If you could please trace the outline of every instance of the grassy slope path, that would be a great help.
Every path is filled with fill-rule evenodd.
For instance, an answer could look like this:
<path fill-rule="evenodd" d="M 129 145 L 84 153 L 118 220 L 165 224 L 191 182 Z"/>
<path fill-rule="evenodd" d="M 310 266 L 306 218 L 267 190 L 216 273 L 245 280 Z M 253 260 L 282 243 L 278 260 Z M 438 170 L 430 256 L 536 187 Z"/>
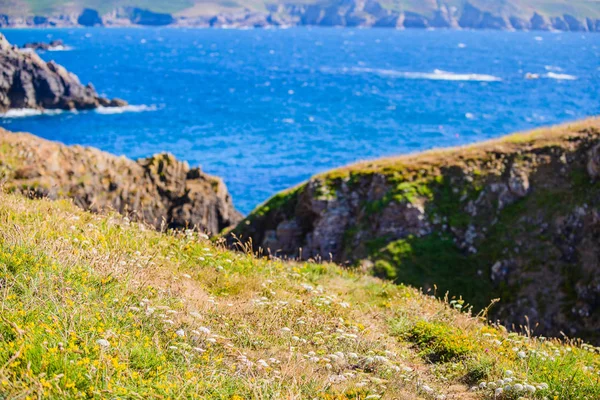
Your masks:
<path fill-rule="evenodd" d="M 45 398 L 99 398 L 142 399 L 190 398 L 249 399 L 458 399 L 501 398 L 600 399 L 600 350 L 577 343 L 534 339 L 505 332 L 471 316 L 462 301 L 442 302 L 409 287 L 397 286 L 334 265 L 272 261 L 227 251 L 192 232 L 161 234 L 115 215 L 99 216 L 80 211 L 68 202 L 32 201 L 19 196 L 0 194 L 0 397 L 8 399 Z M 485 389 L 473 391 L 468 387 L 481 384 Z"/>

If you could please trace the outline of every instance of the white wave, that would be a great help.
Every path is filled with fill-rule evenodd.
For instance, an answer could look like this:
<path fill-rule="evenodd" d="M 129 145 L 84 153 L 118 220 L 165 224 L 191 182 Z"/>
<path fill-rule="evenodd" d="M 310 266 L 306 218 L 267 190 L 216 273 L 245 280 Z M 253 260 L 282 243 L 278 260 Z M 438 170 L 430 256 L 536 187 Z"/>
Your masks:
<path fill-rule="evenodd" d="M 101 114 L 107 115 L 112 114 L 120 114 L 130 112 L 139 112 L 154 111 L 157 109 L 155 105 L 150 106 L 144 105 L 127 105 L 120 107 L 99 107 L 94 110 L 96 113 Z"/>
<path fill-rule="evenodd" d="M 466 81 L 489 82 L 495 82 L 503 80 L 495 76 L 483 74 L 461 73 L 457 73 L 449 72 L 437 69 L 430 73 L 420 72 L 406 72 L 388 69 L 362 68 L 357 67 L 349 69 L 349 71 L 355 73 L 370 73 L 385 76 L 408 79 L 436 80 L 443 81 Z M 344 71 L 348 71 L 348 69 L 344 69 Z"/>
<path fill-rule="evenodd" d="M 43 110 L 27 108 L 22 108 L 20 109 L 11 109 L 4 113 L 0 113 L 0 118 L 21 118 L 34 116 L 49 115 L 56 115 L 64 112 L 64 110 Z"/>
<path fill-rule="evenodd" d="M 559 67 L 550 65 L 546 65 L 545 68 L 548 71 L 559 72 L 563 71 L 563 69 Z"/>
<path fill-rule="evenodd" d="M 567 74 L 563 74 L 551 72 L 549 72 L 543 76 L 546 78 L 558 80 L 577 80 L 577 77 L 572 75 Z"/>
<path fill-rule="evenodd" d="M 74 113 L 78 113 L 78 110 L 62 110 L 58 109 L 50 110 L 43 110 L 27 108 L 22 108 L 20 109 L 11 109 L 4 113 L 0 113 L 0 118 L 21 118 L 46 115 L 55 115 L 67 112 Z M 100 107 L 93 110 L 97 113 L 106 115 L 113 114 L 120 114 L 128 112 L 136 112 L 153 111 L 157 109 L 156 106 L 138 105 L 128 105 L 121 107 Z"/>
<path fill-rule="evenodd" d="M 56 46 L 53 46 L 47 49 L 47 51 L 55 52 L 62 51 L 69 51 L 73 50 L 73 47 L 67 46 L 60 45 Z"/>

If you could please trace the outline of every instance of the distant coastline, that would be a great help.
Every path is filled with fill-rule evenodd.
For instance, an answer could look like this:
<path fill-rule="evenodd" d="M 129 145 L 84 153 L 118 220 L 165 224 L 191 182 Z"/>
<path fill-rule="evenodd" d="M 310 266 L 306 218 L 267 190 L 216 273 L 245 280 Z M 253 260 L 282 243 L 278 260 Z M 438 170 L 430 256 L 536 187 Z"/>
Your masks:
<path fill-rule="evenodd" d="M 121 7 L 105 13 L 89 8 L 67 13 L 54 13 L 50 15 L 24 15 L 0 8 L 0 28 L 14 28 L 117 27 L 152 27 L 197 28 L 256 28 L 308 26 L 411 29 L 502 30 L 527 31 L 555 31 L 600 32 L 600 18 L 579 16 L 558 12 L 554 15 L 549 15 L 542 12 L 532 11 L 528 14 L 497 14 L 478 8 L 467 1 L 460 11 L 441 2 L 437 9 L 422 14 L 410 11 L 396 11 L 386 8 L 377 0 L 347 0 L 327 5 L 294 3 L 267 5 L 264 11 L 251 10 L 247 8 L 196 15 L 191 15 L 163 13 L 136 7 Z"/>

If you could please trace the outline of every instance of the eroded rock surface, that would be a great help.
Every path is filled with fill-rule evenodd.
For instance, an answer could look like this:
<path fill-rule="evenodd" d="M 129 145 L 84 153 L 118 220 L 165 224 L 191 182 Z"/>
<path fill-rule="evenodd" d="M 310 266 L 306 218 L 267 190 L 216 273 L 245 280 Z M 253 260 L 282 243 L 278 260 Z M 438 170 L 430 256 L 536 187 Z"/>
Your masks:
<path fill-rule="evenodd" d="M 77 76 L 69 72 L 63 67 L 53 61 L 45 62 L 33 51 L 25 51 L 11 45 L 1 33 L 0 36 L 0 112 L 5 112 L 10 109 L 28 108 L 33 109 L 62 109 L 67 110 L 76 109 L 80 110 L 101 107 L 114 107 L 126 105 L 125 101 L 118 99 L 110 100 L 99 96 L 91 84 L 85 86 L 81 84 Z"/>
<path fill-rule="evenodd" d="M 502 298 L 491 314 L 508 326 L 530 325 L 539 334 L 559 336 L 561 332 L 600 344 L 600 119 L 592 119 L 584 122 L 549 128 L 464 148 L 434 151 L 416 155 L 359 164 L 321 175 L 296 188 L 278 195 L 256 210 L 234 230 L 237 237 L 251 239 L 257 250 L 260 246 L 273 256 L 330 259 L 338 263 L 371 266 L 375 274 L 443 295 L 447 291 L 457 297 L 461 295 L 478 309 L 485 308 L 494 297 Z"/>
<path fill-rule="evenodd" d="M 392 4 L 375 0 L 339 0 L 334 1 L 267 3 L 253 7 L 219 7 L 218 3 L 209 3 L 204 7 L 199 3 L 187 9 L 183 6 L 178 12 L 167 14 L 139 7 L 148 5 L 141 2 L 131 2 L 129 7 L 117 7 L 101 15 L 95 10 L 87 8 L 80 11 L 70 3 L 64 7 L 56 5 L 53 12 L 44 16 L 33 16 L 0 6 L 0 18 L 0 27 L 45 26 L 90 26 L 101 25 L 108 26 L 163 25 L 201 27 L 251 27 L 311 25 L 320 26 L 378 27 L 399 28 L 422 28 L 526 30 L 599 31 L 598 7 L 590 2 L 584 7 L 580 4 L 574 7 L 566 2 L 557 1 L 551 7 L 514 0 L 494 1 L 466 1 L 462 2 L 413 0 Z"/>
<path fill-rule="evenodd" d="M 67 146 L 41 139 L 29 134 L 13 133 L 0 129 L 0 178 L 5 190 L 20 192 L 33 197 L 47 197 L 52 199 L 69 198 L 80 207 L 95 212 L 114 210 L 135 220 L 140 220 L 159 228 L 196 228 L 214 235 L 239 221 L 242 217 L 235 209 L 226 187 L 221 179 L 205 174 L 198 168 L 190 168 L 187 163 L 179 161 L 169 154 L 160 154 L 135 161 L 105 153 L 96 149 L 77 146 Z"/>

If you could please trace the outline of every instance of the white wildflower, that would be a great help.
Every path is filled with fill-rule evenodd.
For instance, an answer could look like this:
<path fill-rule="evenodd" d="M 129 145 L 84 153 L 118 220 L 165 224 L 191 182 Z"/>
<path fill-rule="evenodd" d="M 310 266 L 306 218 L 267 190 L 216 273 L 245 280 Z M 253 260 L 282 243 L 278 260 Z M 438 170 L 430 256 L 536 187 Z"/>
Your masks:
<path fill-rule="evenodd" d="M 110 343 L 105 339 L 98 339 L 96 343 L 103 348 L 108 348 L 110 347 Z"/>
<path fill-rule="evenodd" d="M 423 385 L 421 388 L 424 392 L 428 394 L 431 394 L 435 391 L 432 388 L 427 385 Z"/>
<path fill-rule="evenodd" d="M 209 328 L 205 327 L 202 327 L 198 328 L 198 331 L 206 335 L 210 335 L 211 332 Z"/>

